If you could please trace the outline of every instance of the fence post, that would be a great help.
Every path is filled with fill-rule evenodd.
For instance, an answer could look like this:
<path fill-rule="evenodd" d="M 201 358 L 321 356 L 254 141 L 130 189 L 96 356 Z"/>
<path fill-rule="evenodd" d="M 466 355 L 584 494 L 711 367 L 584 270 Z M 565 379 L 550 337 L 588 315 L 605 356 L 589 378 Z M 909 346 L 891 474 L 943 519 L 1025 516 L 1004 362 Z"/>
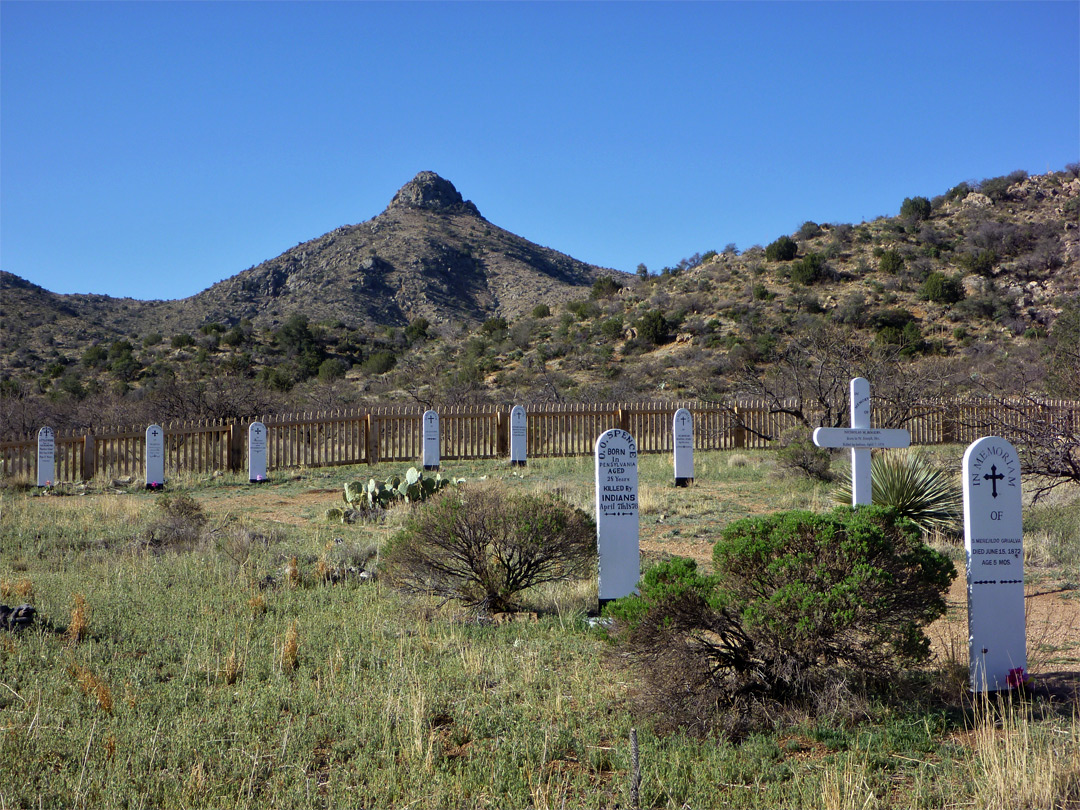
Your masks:
<path fill-rule="evenodd" d="M 241 431 L 237 429 L 237 423 L 233 421 L 228 424 L 227 445 L 227 467 L 230 472 L 236 472 L 241 469 L 240 460 L 242 453 L 242 449 L 240 441 L 240 435 Z"/>
<path fill-rule="evenodd" d="M 952 444 L 957 442 L 957 426 L 959 419 L 959 409 L 957 403 L 950 401 L 943 407 L 941 444 Z"/>
<path fill-rule="evenodd" d="M 379 448 L 379 421 L 370 412 L 366 414 L 366 431 L 367 445 L 366 452 L 368 465 L 372 465 L 378 463 L 379 459 L 378 446 Z"/>
<path fill-rule="evenodd" d="M 625 432 L 629 432 L 629 413 L 625 411 L 621 405 L 617 407 L 616 416 L 620 429 Z"/>
<path fill-rule="evenodd" d="M 735 424 L 732 431 L 732 441 L 734 449 L 743 449 L 746 445 L 746 434 L 745 429 L 739 416 L 739 407 L 734 405 L 733 410 L 735 417 Z"/>
<path fill-rule="evenodd" d="M 93 432 L 84 433 L 83 444 L 82 473 L 83 480 L 92 480 L 96 472 L 96 451 L 95 438 Z"/>
<path fill-rule="evenodd" d="M 500 410 L 496 411 L 496 454 L 498 458 L 503 458 L 509 456 L 509 416 Z"/>

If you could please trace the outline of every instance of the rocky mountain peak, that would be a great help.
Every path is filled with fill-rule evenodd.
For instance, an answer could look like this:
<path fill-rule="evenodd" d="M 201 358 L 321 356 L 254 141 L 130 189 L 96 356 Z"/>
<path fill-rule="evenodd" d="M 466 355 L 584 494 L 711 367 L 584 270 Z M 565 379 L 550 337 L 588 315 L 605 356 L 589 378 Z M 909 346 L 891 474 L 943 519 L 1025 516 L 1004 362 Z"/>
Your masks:
<path fill-rule="evenodd" d="M 388 206 L 388 210 L 399 208 L 412 208 L 447 213 L 471 213 L 479 217 L 480 213 L 472 201 L 466 201 L 451 182 L 430 171 L 422 171 L 398 191 Z"/>

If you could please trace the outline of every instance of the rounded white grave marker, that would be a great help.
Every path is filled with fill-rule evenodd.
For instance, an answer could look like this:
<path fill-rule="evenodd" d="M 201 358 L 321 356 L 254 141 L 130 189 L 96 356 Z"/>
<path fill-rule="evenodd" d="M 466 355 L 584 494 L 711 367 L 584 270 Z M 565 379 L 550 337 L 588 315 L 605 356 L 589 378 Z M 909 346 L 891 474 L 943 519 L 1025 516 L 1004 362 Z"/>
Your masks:
<path fill-rule="evenodd" d="M 694 481 L 694 465 L 693 450 L 694 440 L 692 415 L 686 408 L 679 408 L 673 417 L 674 473 L 676 486 L 686 486 Z"/>
<path fill-rule="evenodd" d="M 971 444 L 963 456 L 963 489 L 966 556 L 967 560 L 970 688 L 976 692 L 1005 690 L 1023 684 L 1027 666 L 1023 566 L 1022 510 L 1020 466 L 1015 448 L 1006 440 L 996 437 L 984 437 Z"/>
<path fill-rule="evenodd" d="M 423 414 L 422 421 L 422 462 L 424 470 L 437 470 L 440 465 L 440 439 L 439 414 L 433 410 L 428 410 Z"/>
<path fill-rule="evenodd" d="M 249 482 L 253 483 L 265 481 L 267 474 L 267 435 L 265 425 L 259 421 L 249 424 L 248 440 Z"/>
<path fill-rule="evenodd" d="M 527 416 L 524 408 L 518 404 L 510 412 L 510 466 L 525 466 L 527 450 Z"/>
<path fill-rule="evenodd" d="M 155 423 L 147 428 L 145 435 L 145 484 L 148 489 L 159 489 L 163 487 L 165 482 L 165 468 L 164 433 L 161 427 Z"/>
<path fill-rule="evenodd" d="M 55 433 L 51 427 L 43 427 L 38 431 L 37 444 L 37 487 L 51 486 L 55 479 Z"/>
<path fill-rule="evenodd" d="M 619 429 L 605 431 L 598 439 L 595 446 L 596 504 L 596 516 L 599 560 L 598 593 L 601 604 L 633 593 L 640 577 L 638 478 L 637 446 L 631 434 Z"/>

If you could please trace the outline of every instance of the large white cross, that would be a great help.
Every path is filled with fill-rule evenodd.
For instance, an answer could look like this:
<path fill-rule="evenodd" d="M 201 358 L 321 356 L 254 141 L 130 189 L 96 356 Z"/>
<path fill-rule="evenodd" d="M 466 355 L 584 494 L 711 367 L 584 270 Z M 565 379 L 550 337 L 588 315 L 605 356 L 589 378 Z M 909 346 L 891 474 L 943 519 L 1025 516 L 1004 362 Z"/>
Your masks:
<path fill-rule="evenodd" d="M 886 448 L 905 448 L 910 446 L 910 432 L 903 429 L 873 429 L 870 424 L 870 389 L 868 380 L 860 377 L 850 380 L 850 393 L 851 428 L 816 428 L 813 434 L 813 443 L 819 447 L 851 449 L 852 483 L 852 506 L 864 505 L 872 504 L 871 449 Z"/>

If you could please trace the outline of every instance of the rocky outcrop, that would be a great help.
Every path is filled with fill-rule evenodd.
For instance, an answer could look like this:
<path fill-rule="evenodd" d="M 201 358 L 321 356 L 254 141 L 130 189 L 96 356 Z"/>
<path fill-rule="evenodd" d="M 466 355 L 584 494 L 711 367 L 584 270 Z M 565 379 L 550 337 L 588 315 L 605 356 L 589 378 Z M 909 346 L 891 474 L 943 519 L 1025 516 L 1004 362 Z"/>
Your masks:
<path fill-rule="evenodd" d="M 463 213 L 481 217 L 480 212 L 471 201 L 466 201 L 451 182 L 430 171 L 422 171 L 396 193 L 389 205 L 387 210 L 407 208 L 447 213 Z"/>

